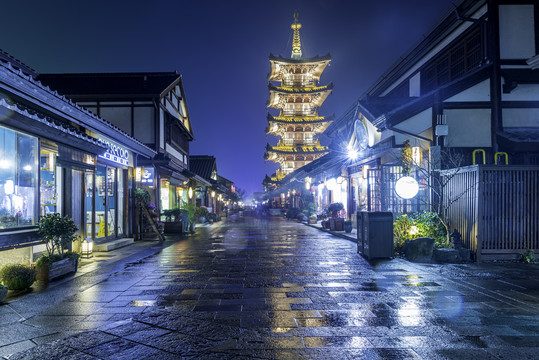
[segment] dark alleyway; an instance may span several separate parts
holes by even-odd
[[[455,265],[412,264],[400,259],[370,264],[356,253],[354,243],[294,222],[245,218],[233,218],[210,227],[197,229],[197,235],[173,243],[156,254],[115,269],[105,276],[82,277],[63,284],[65,293],[76,293],[54,306],[43,306],[25,316],[21,298],[0,307],[1,330],[0,337],[0,355],[8,356],[10,347],[18,351],[9,359],[146,359],[274,359],[402,359],[407,358],[430,359],[536,358],[539,345],[539,271],[537,267],[517,264]],[[41,302],[47,297],[47,291],[26,295],[25,304],[33,297]],[[17,309],[21,316],[17,321],[8,310]]]

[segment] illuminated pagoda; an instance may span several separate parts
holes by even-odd
[[[328,147],[321,145],[317,135],[323,132],[332,121],[332,117],[319,116],[318,110],[332,90],[333,83],[321,87],[318,83],[322,73],[330,61],[330,55],[302,58],[300,32],[301,25],[298,21],[297,11],[294,15],[294,22],[291,26],[293,33],[293,38],[291,58],[286,58],[270,54],[271,71],[268,76],[269,82],[269,94],[268,107],[279,111],[278,115],[268,114],[268,125],[265,130],[267,134],[275,135],[280,138],[278,144],[274,146],[267,144],[264,159],[279,163],[280,167],[272,177],[267,176],[263,183],[267,188],[276,187],[286,175],[303,166],[321,157],[329,152]]]

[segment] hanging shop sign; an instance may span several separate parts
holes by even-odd
[[[154,172],[154,168],[140,168],[142,169],[141,174],[141,178],[140,183],[149,186],[153,186],[154,182],[154,177],[155,179]]]
[[[396,181],[395,187],[395,191],[400,198],[406,199],[410,199],[416,196],[419,190],[419,186],[417,181],[413,177],[405,176]]]
[[[99,157],[118,164],[125,166],[129,166],[129,151],[126,149],[105,139],[101,138],[99,139],[107,146],[107,150],[104,154],[97,156]]]

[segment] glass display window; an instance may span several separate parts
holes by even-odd
[[[161,206],[161,210],[166,210],[170,209],[170,180],[164,178],[160,180],[160,188]]]
[[[40,214],[41,216],[53,213],[62,213],[58,206],[61,202],[59,198],[61,194],[60,190],[61,179],[58,175],[61,173],[60,168],[56,166],[57,153],[53,151],[47,150],[42,148],[40,152]]]
[[[38,142],[36,137],[31,136],[0,126],[0,229],[22,227],[35,225],[38,217],[36,204],[37,200],[37,186]]]

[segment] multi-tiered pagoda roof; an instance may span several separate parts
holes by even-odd
[[[265,183],[271,182],[277,183],[289,173],[328,153],[328,147],[321,145],[317,136],[329,126],[334,116],[325,117],[319,115],[319,109],[333,88],[333,84],[323,85],[319,84],[320,77],[331,59],[330,55],[303,58],[299,33],[301,27],[296,13],[294,22],[291,27],[293,31],[293,41],[291,58],[286,58],[270,54],[269,58],[271,67],[268,77],[269,81],[268,87],[269,93],[268,108],[278,110],[278,114],[268,114],[268,125],[265,130],[267,134],[279,136],[280,140],[276,146],[266,145],[265,159],[279,163],[280,169],[270,178],[266,178]]]

